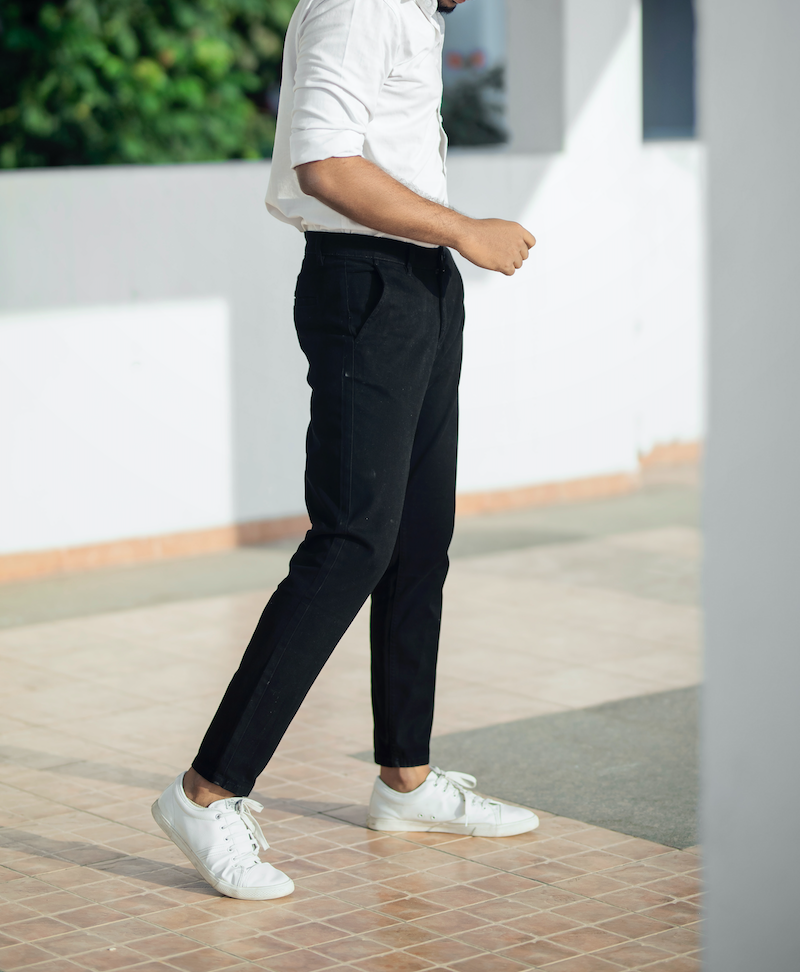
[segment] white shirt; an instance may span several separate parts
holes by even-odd
[[[363,156],[423,196],[447,205],[445,158],[447,141],[441,122],[443,18],[437,11],[437,0],[300,0],[287,30],[275,144],[266,203],[270,213],[302,230],[348,232],[377,236],[387,235],[356,223],[301,191],[294,166],[333,157]]]

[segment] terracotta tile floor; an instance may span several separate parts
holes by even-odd
[[[15,628],[0,632],[0,969],[60,972],[81,969],[309,972],[326,969],[398,972],[440,968],[469,972],[505,972],[534,968],[557,972],[646,969],[650,972],[688,972],[698,969],[699,858],[696,849],[680,851],[542,812],[541,828],[532,834],[495,841],[442,835],[383,835],[364,829],[365,808],[375,769],[348,754],[365,749],[371,737],[365,614],[358,618],[323,673],[253,795],[266,805],[261,821],[271,846],[265,857],[295,877],[297,892],[277,902],[240,902],[220,897],[203,883],[153,823],[148,807],[156,795],[189,761],[262,607],[264,594],[239,594]],[[643,596],[619,584],[604,586],[576,564],[576,555],[592,564],[622,548],[685,558],[697,557],[696,534],[685,528],[663,528],[578,543],[457,560],[448,581],[436,733],[481,726],[697,683],[698,679],[698,611],[689,604]]]

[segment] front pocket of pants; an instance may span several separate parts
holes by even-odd
[[[361,339],[366,330],[373,324],[383,304],[387,290],[384,273],[373,263],[369,268],[360,266],[356,269],[348,267],[346,274],[347,298],[349,321],[351,335],[357,340]]]

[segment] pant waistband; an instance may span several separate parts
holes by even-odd
[[[423,266],[437,269],[441,267],[444,253],[444,247],[426,247],[389,238],[352,233],[341,233],[314,231],[305,231],[308,250],[323,255],[345,255],[356,252],[394,261],[407,266]]]

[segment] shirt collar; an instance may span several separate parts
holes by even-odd
[[[439,27],[443,26],[442,19],[438,12],[438,4],[437,0],[415,0],[416,3],[429,19],[435,23]]]

